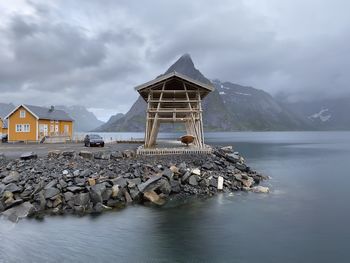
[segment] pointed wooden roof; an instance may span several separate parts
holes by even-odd
[[[214,86],[210,84],[203,83],[199,81],[193,79],[183,74],[179,73],[175,71],[161,76],[155,79],[135,87],[135,90],[139,92],[142,97],[146,100],[147,98],[148,91],[162,83],[171,79],[179,79],[199,88],[205,91],[206,91],[203,97],[210,93],[210,92],[214,90]]]

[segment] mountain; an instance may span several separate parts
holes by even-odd
[[[342,98],[332,98],[319,100],[309,101],[302,101],[294,103],[286,103],[287,108],[288,107],[302,118],[303,118],[316,130],[350,130],[350,118],[348,114],[350,111],[350,97],[344,97]]]
[[[113,129],[114,128],[109,125],[109,124],[117,122],[118,120],[124,117],[124,114],[120,113],[118,113],[116,114],[111,116],[107,122],[98,127],[93,130],[97,132],[104,131],[112,131]]]
[[[66,111],[74,120],[74,130],[82,132],[86,131],[90,131],[104,124],[105,123],[99,120],[98,120],[94,114],[86,109],[85,107],[76,105],[72,106],[68,106],[58,105],[59,106],[54,106],[58,109],[60,109]]]
[[[203,121],[205,130],[210,131],[254,130],[297,130],[310,128],[306,121],[295,114],[286,107],[278,102],[269,94],[261,90],[256,89],[218,80],[211,81],[202,74],[195,66],[189,54],[185,54],[178,59],[164,74],[175,71],[188,76],[204,83],[213,83],[216,89],[208,95],[203,101]],[[145,127],[145,120],[146,104],[140,96],[128,112],[121,119],[108,121],[104,126],[99,128],[100,131],[143,131]],[[161,128],[162,132],[172,128],[170,124]]]

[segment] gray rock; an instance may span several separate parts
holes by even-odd
[[[14,183],[10,183],[6,185],[3,191],[8,191],[13,193],[22,191],[22,187],[19,186]]]
[[[162,173],[162,175],[170,180],[171,178],[172,180],[174,173],[169,169],[167,168],[166,167]]]
[[[60,154],[61,156],[61,151],[59,150],[52,150],[54,151],[49,151],[48,154],[48,158],[52,158],[55,159],[59,158]]]
[[[71,200],[74,195],[72,192],[65,192],[64,194],[64,198],[66,201],[67,202]]]
[[[102,151],[98,151],[100,152],[95,152],[94,154],[94,158],[96,159],[109,160],[110,158],[110,153],[109,153]]]
[[[65,188],[69,185],[62,179],[60,179],[59,181],[59,185],[60,184],[62,188]]]
[[[112,193],[112,189],[106,189],[106,190],[102,192],[102,200],[105,201],[109,200],[111,197]]]
[[[35,210],[33,205],[29,202],[24,202],[24,203],[9,209],[2,213],[4,216],[13,222],[18,222],[19,219],[24,218],[31,215]]]
[[[149,179],[145,182],[138,185],[138,187],[139,191],[143,193],[146,189],[149,186],[153,183],[161,179],[163,177],[161,176],[156,176],[158,175],[154,176]]]
[[[189,178],[189,184],[193,186],[197,186],[198,185],[197,176],[195,175],[191,175]]]
[[[80,191],[84,189],[83,187],[75,186],[69,186],[67,187],[67,191],[69,191],[75,193]]]
[[[96,213],[102,213],[104,211],[104,207],[102,203],[100,202],[99,202],[95,204],[93,208],[93,212]]]
[[[80,174],[81,177],[87,177],[92,174],[91,170],[90,169],[87,169],[83,170]]]
[[[127,183],[129,190],[130,188],[134,188],[139,184],[141,184],[141,178],[135,178],[133,179],[127,179]]]
[[[20,156],[21,161],[22,160],[26,160],[35,159],[38,157],[36,153],[32,152],[26,152],[24,153]]]
[[[75,151],[73,150],[67,150],[62,152],[62,156],[69,158],[71,158],[75,157]]]
[[[127,183],[127,179],[126,179],[122,177],[117,177],[119,178],[116,178],[109,180],[113,185],[118,185],[122,188],[126,187]]]
[[[225,147],[221,147],[220,149],[225,152],[230,153],[234,152],[233,151],[233,147],[231,146],[223,146]]]
[[[179,182],[175,180],[171,180],[170,182],[171,188],[171,192],[178,193],[181,191],[180,184]]]
[[[159,187],[155,188],[158,190],[162,193],[166,195],[170,194],[170,193],[172,189],[172,188],[169,182],[168,181],[168,180],[162,178],[159,182]]]
[[[7,184],[11,183],[18,182],[20,177],[19,173],[16,171],[11,171],[9,175],[4,178],[3,177],[2,183]]]
[[[84,150],[79,152],[79,156],[80,156],[87,159],[92,159],[93,157],[93,153],[89,151]]]
[[[48,189],[56,186],[57,184],[57,180],[55,179],[51,181],[44,187],[44,189]]]
[[[243,171],[243,172],[247,170],[247,166],[245,164],[237,163],[236,162],[235,167],[241,171]]]
[[[90,198],[94,205],[100,202],[102,203],[103,199],[102,195],[106,190],[105,184],[101,183],[103,184],[97,184],[90,187],[90,192],[89,190],[90,196]]]
[[[234,161],[239,162],[240,160],[240,156],[236,154],[228,154],[228,156],[234,160]]]
[[[136,154],[135,151],[131,150],[126,150],[124,151],[123,152],[123,156],[126,158],[130,158],[135,157]]]
[[[112,160],[113,159],[122,159],[123,157],[123,153],[119,151],[115,151],[113,152],[112,152],[110,156]]]
[[[44,191],[44,197],[47,199],[49,199],[59,194],[61,192],[56,188],[53,187],[49,188],[45,190]]]
[[[218,183],[217,179],[213,178],[210,178],[209,181],[210,186],[217,188]]]
[[[79,206],[87,207],[88,206],[90,201],[90,197],[89,193],[82,193],[74,195],[71,199],[73,201],[74,205]]]
[[[212,170],[214,167],[213,163],[209,162],[206,162],[206,163],[202,165],[202,168],[209,170]]]
[[[186,173],[182,176],[181,180],[183,183],[187,181],[191,175],[191,172],[190,171],[186,171]]]
[[[136,186],[135,188],[133,188],[129,189],[130,195],[133,200],[138,200],[140,195],[140,192]]]

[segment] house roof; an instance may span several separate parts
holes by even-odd
[[[53,108],[53,111],[49,108],[31,105],[22,104],[22,105],[17,106],[13,111],[6,116],[6,119],[15,112],[18,108],[23,107],[29,111],[32,115],[38,119],[56,120],[67,121],[73,121],[73,119],[64,111]]]
[[[203,83],[199,81],[193,79],[183,74],[174,71],[167,74],[161,76],[155,79],[135,87],[135,90],[140,91],[151,86],[158,84],[163,81],[170,78],[175,77],[182,79],[196,85],[209,91],[210,92],[214,90],[214,86],[209,84]]]

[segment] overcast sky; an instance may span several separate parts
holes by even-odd
[[[206,77],[251,86],[294,100],[349,95],[350,71],[350,14],[350,0],[244,0],[198,1],[178,0],[174,1],[154,0],[140,1],[126,0],[112,1],[104,0],[88,1],[0,0],[0,102],[27,103],[42,105],[61,104],[71,105],[78,104],[83,105],[94,111],[100,119],[105,120],[112,114],[127,111],[137,97],[133,87],[151,79],[163,72],[182,54],[190,53],[196,66]]]

